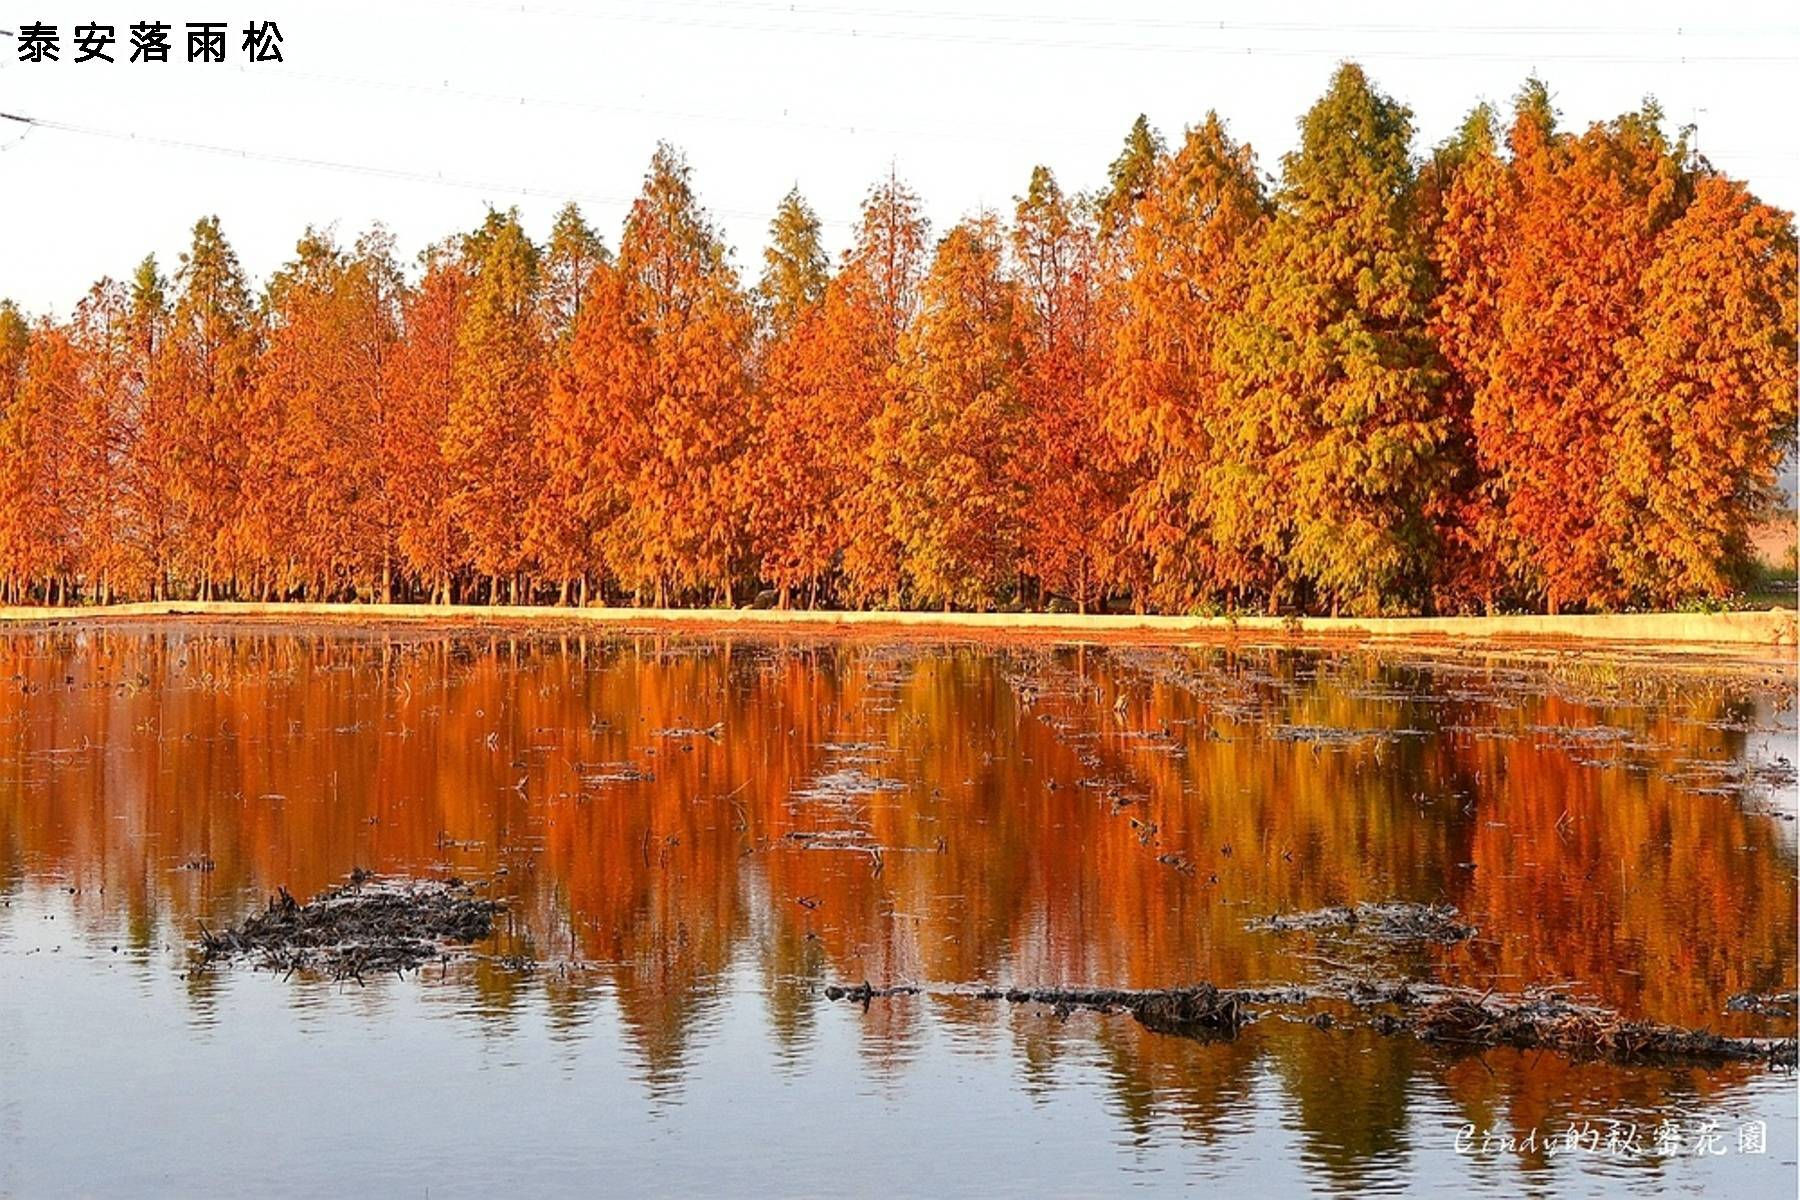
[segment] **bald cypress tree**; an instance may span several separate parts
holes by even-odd
[[[379,450],[384,464],[384,487],[392,498],[396,543],[401,567],[418,578],[435,601],[449,603],[453,595],[453,583],[465,560],[465,546],[450,510],[452,479],[446,459],[446,432],[457,389],[457,340],[473,282],[462,255],[442,244],[425,252],[423,278],[401,299],[402,336],[383,365],[382,382],[387,408]]]
[[[573,326],[594,272],[611,262],[611,255],[600,236],[585,219],[578,205],[570,201],[557,213],[544,254],[542,294],[546,330],[552,341],[563,344],[572,333]]]
[[[1435,574],[1434,609],[1453,612],[1476,605],[1490,613],[1519,570],[1517,542],[1506,534],[1504,477],[1483,454],[1476,428],[1476,409],[1503,343],[1501,291],[1517,236],[1518,191],[1511,167],[1503,157],[1496,115],[1485,103],[1471,112],[1456,135],[1433,153],[1427,211],[1419,214],[1427,230],[1437,286],[1431,308],[1430,329],[1445,369],[1442,402],[1447,424],[1445,454],[1451,473],[1451,497],[1442,509],[1437,538],[1439,557]]]
[[[919,314],[921,287],[929,259],[929,223],[917,194],[892,171],[866,194],[855,240],[827,297],[830,374],[824,394],[838,428],[835,455],[843,515],[838,537],[842,545],[842,569],[848,597],[861,605],[899,602],[902,583],[901,544],[891,523],[891,499],[873,475],[876,421],[901,398],[900,378],[907,349],[907,337]]]
[[[819,219],[795,188],[784,197],[770,226],[770,243],[764,253],[765,267],[757,295],[764,334],[758,357],[754,428],[746,465],[750,532],[760,577],[779,589],[784,608],[797,588],[805,588],[809,599],[815,599],[840,550],[832,536],[840,500],[833,464],[833,415],[822,392],[828,383],[829,324],[823,306],[830,279],[829,263],[821,242]]]
[[[457,335],[454,391],[443,436],[443,457],[452,479],[448,507],[476,573],[489,579],[489,599],[497,601],[501,582],[510,581],[515,601],[524,561],[523,531],[528,503],[536,488],[535,428],[545,389],[545,361],[539,305],[540,253],[523,232],[515,212],[491,213],[484,227],[470,238],[467,251],[476,274]]]
[[[248,413],[262,328],[245,275],[215,216],[196,223],[190,248],[181,258],[160,383],[167,388],[172,421],[170,456],[164,467],[180,513],[176,557],[178,568],[195,578],[201,599],[233,584],[237,569],[247,561],[242,513]]]
[[[1166,149],[1163,140],[1150,124],[1146,115],[1140,114],[1129,129],[1120,153],[1108,167],[1108,183],[1098,203],[1098,220],[1102,235],[1110,238],[1130,224],[1136,204],[1148,194],[1154,182]]]
[[[1605,501],[1610,525],[1621,530],[1610,555],[1628,593],[1663,605],[1698,595],[1720,597],[1745,582],[1751,558],[1749,528],[1774,507],[1778,470],[1794,444],[1797,402],[1796,327],[1800,312],[1792,216],[1760,202],[1740,184],[1708,173],[1696,184],[1694,200],[1666,232],[1640,283],[1642,300],[1633,335],[1621,344],[1626,391],[1614,411]]]
[[[1004,273],[1004,244],[997,220],[985,216],[960,223],[942,240],[923,288],[920,319],[907,340],[900,395],[875,422],[874,482],[888,500],[890,526],[902,546],[904,571],[917,600],[944,606],[985,607],[1015,581],[1019,563],[1025,492],[1014,467],[1024,446],[1026,406],[1021,384],[1026,349],[1024,310],[1017,283]]]
[[[725,245],[695,194],[689,165],[673,146],[659,145],[625,227],[618,260],[625,319],[643,369],[632,383],[640,423],[648,435],[633,457],[629,510],[609,531],[609,559],[623,582],[666,603],[673,590],[718,589],[714,594],[730,604],[736,570],[748,563],[747,511],[741,458],[749,433],[748,362],[752,315]]]
[[[1285,157],[1275,216],[1258,254],[1245,312],[1226,339],[1226,402],[1236,408],[1239,465],[1259,479],[1267,514],[1262,549],[1287,565],[1289,583],[1334,612],[1343,606],[1362,613],[1420,601],[1432,559],[1432,516],[1442,494],[1439,453],[1446,431],[1435,402],[1442,375],[1426,328],[1432,276],[1413,217],[1412,123],[1409,109],[1375,90],[1359,66],[1345,64],[1301,123],[1301,148]]]
[[[821,243],[821,221],[796,187],[784,197],[769,227],[770,242],[764,252],[765,268],[756,293],[767,328],[776,335],[792,326],[802,314],[822,300],[830,274],[829,261]]]
[[[1266,227],[1269,206],[1249,148],[1232,140],[1218,116],[1210,114],[1162,165],[1121,245],[1116,330],[1107,380],[1108,425],[1123,462],[1124,503],[1118,520],[1141,567],[1134,582],[1140,597],[1168,611],[1189,611],[1222,595],[1232,599],[1267,590],[1274,568],[1259,548],[1267,503],[1258,487],[1246,485],[1231,411],[1225,404],[1219,342],[1229,323],[1243,310],[1256,243]]]
[[[17,364],[0,360],[0,370],[14,377],[0,420],[0,582],[15,601],[23,600],[38,583],[45,603],[55,603],[65,594],[62,586],[72,567],[71,479],[65,469],[68,460],[70,421],[80,390],[79,359],[67,330],[41,318],[19,345],[20,333],[9,315],[0,317],[0,353]]]

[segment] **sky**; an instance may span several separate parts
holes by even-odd
[[[334,229],[345,243],[377,221],[391,230],[408,262],[429,243],[479,223],[488,204],[517,207],[540,239],[563,201],[576,199],[611,246],[659,138],[685,150],[699,194],[725,235],[748,282],[759,274],[768,221],[781,197],[796,183],[821,215],[833,254],[848,243],[863,194],[892,168],[921,194],[936,231],[983,207],[1007,212],[1037,163],[1049,164],[1067,190],[1096,187],[1140,111],[1171,140],[1215,108],[1272,175],[1337,62],[1351,57],[1414,112],[1419,153],[1448,135],[1478,100],[1505,105],[1531,72],[1547,80],[1566,126],[1607,119],[1655,95],[1672,126],[1697,125],[1699,149],[1717,166],[1791,212],[1800,201],[1800,125],[1793,118],[1800,17],[1776,3],[1310,3],[1032,3],[936,0],[521,0],[252,0],[0,0],[0,30],[42,20],[62,28],[62,62],[19,63],[16,40],[0,35],[0,110],[41,122],[0,121],[0,292],[30,312],[66,315],[97,278],[126,275],[149,252],[172,272],[196,218],[215,213],[256,285],[267,281],[308,225]],[[148,17],[173,24],[177,49],[168,64],[73,62],[72,27],[85,20],[125,27]],[[182,25],[225,17],[232,32],[225,64],[186,63]],[[238,45],[246,21],[278,23],[284,62],[249,62]]]

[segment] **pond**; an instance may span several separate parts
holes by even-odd
[[[1747,1037],[1793,1036],[1793,1014],[1726,1011],[1730,998],[1796,989],[1795,700],[1791,667],[1544,653],[811,636],[123,623],[0,631],[0,1194],[624,1193],[959,1195],[1158,1193],[1200,1183],[1232,1194],[1792,1193],[1796,1177],[1794,1076],[1757,1062],[1652,1062],[1426,1041],[1353,1019],[1317,1023],[1268,1012],[1234,1033],[1182,1037],[1110,1011],[982,997],[980,988],[1308,985],[1354,975],[1518,996],[1538,987],[1635,1019]],[[200,961],[200,938],[255,914],[280,887],[304,900],[361,869],[400,879],[462,878],[504,904],[493,937],[406,973],[351,978]],[[1472,937],[1390,938],[1341,924],[1269,929],[1265,919],[1366,902],[1450,905]],[[827,998],[826,987],[868,982],[923,990],[859,1003]]]

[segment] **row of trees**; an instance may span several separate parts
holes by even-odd
[[[101,281],[63,324],[0,306],[0,586],[14,602],[157,596],[737,604],[766,587],[787,603],[881,606],[1129,603],[1157,610],[1459,611],[1666,604],[1732,589],[1796,428],[1796,256],[1793,223],[1666,134],[1654,105],[1578,132],[1558,129],[1546,87],[1528,82],[1507,121],[1483,105],[1445,145],[1415,157],[1410,112],[1346,64],[1302,123],[1275,183],[1212,114],[1168,148],[1141,117],[1098,192],[1071,196],[1038,167],[1009,222],[983,212],[933,243],[917,197],[892,175],[870,190],[851,246],[833,270],[817,218],[796,190],[778,208],[759,285],[745,289],[677,151],[659,148],[613,255],[571,204],[538,246],[509,211],[429,249],[411,280],[379,229],[346,248],[313,230],[258,298],[214,219],[202,220],[172,282],[148,259],[128,283]]]

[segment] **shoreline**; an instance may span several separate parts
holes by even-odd
[[[1800,629],[1800,613],[1783,609],[1714,613],[1657,613],[1448,617],[1195,617],[1124,614],[1000,613],[746,609],[674,609],[532,606],[461,606],[420,604],[276,603],[178,600],[85,607],[0,607],[0,627],[194,618],[296,623],[313,621],[473,626],[540,625],[619,627],[663,626],[700,632],[739,630],[767,631],[992,634],[1111,640],[1250,637],[1254,641],[1363,641],[1429,643],[1497,643],[1514,646],[1586,647],[1609,642],[1681,653],[1766,649],[1792,659]]]

